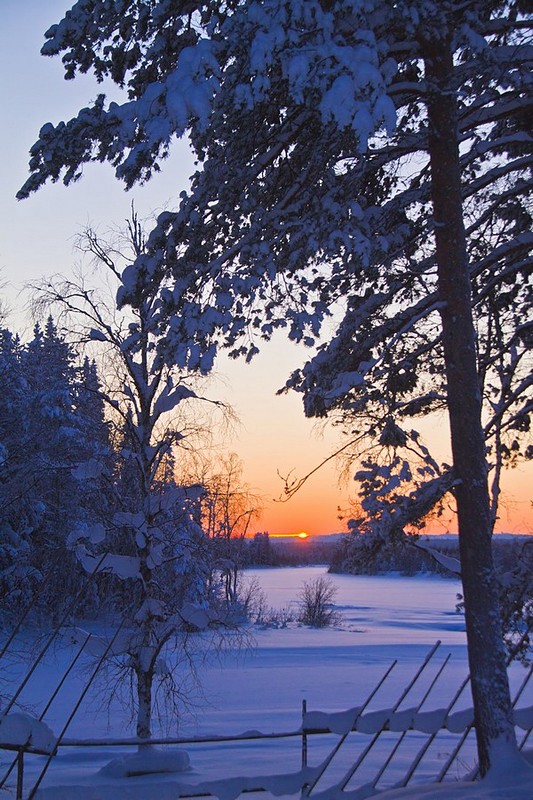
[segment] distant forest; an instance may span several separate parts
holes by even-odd
[[[458,536],[449,534],[440,536],[409,535],[394,544],[384,543],[382,547],[375,547],[375,540],[371,543],[362,535],[352,533],[313,537],[306,539],[280,539],[269,537],[267,533],[260,533],[247,542],[245,560],[247,565],[276,566],[290,566],[316,564],[327,564],[331,573],[360,574],[383,574],[393,571],[408,576],[424,573],[432,573],[457,578],[456,573],[426,550],[426,546],[452,560],[459,561]],[[496,534],[493,540],[495,561],[499,572],[504,573],[511,571],[522,557],[525,543],[533,543],[533,536]]]

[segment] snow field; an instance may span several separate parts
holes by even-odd
[[[390,576],[331,576],[337,587],[336,605],[342,611],[342,621],[337,628],[314,630],[295,625],[282,629],[254,629],[255,648],[227,652],[198,667],[204,696],[197,695],[195,712],[183,717],[178,730],[165,720],[155,736],[220,736],[260,730],[265,733],[298,730],[302,720],[302,700],[306,701],[310,721],[314,712],[324,712],[330,721],[337,719],[338,734],[308,736],[308,765],[314,768],[324,760],[340,737],[339,718],[331,716],[363,704],[394,659],[398,662],[366,709],[364,714],[391,709],[438,638],[443,643],[400,708],[417,708],[448,653],[452,655],[420,711],[445,708],[451,701],[467,671],[463,617],[455,612],[455,599],[460,583],[434,576],[409,578]],[[54,800],[73,797],[94,800],[124,797],[163,800],[178,793],[177,784],[195,785],[215,781],[220,798],[230,800],[238,785],[230,778],[297,773],[301,767],[301,738],[185,745],[157,749],[157,759],[177,760],[184,772],[124,778],[117,764],[136,753],[132,747],[61,748],[36,796]],[[124,738],[132,735],[127,713],[116,697],[107,710],[102,684],[93,688],[66,733],[67,738]],[[301,583],[325,572],[322,566],[250,571],[261,583],[270,604],[282,607],[295,602]],[[38,670],[20,699],[27,708],[38,714],[74,654],[71,648],[57,646]],[[315,791],[319,793],[340,780],[372,737],[364,733],[351,733]],[[412,782],[416,785],[435,778],[459,737],[444,731],[436,736]],[[406,734],[379,786],[390,786],[401,777],[428,736],[413,730]],[[87,671],[79,670],[70,678],[44,720],[56,733],[82,689]],[[398,733],[381,734],[351,788],[374,778],[398,738]],[[447,777],[458,780],[475,764],[474,744],[470,741]],[[43,765],[43,756],[27,756],[25,783],[30,786]],[[23,670],[20,658],[11,659],[6,676],[13,685]],[[510,671],[515,689],[523,678],[524,670],[518,665]],[[471,705],[466,691],[452,710],[458,711]],[[532,705],[531,688],[518,705]],[[2,775],[11,753],[1,752]],[[287,781],[277,789],[290,793]]]

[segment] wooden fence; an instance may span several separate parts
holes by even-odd
[[[440,681],[446,680],[446,668],[451,655],[441,657],[439,641],[430,650],[392,706],[371,711],[397,662],[393,661],[360,706],[341,713],[328,713],[308,709],[304,700],[301,726],[295,730],[266,733],[257,731],[231,735],[151,739],[150,745],[188,745],[195,748],[213,744],[242,746],[245,742],[299,739],[300,762],[298,770],[292,773],[230,779],[234,795],[249,792],[272,792],[279,795],[280,785],[287,789],[287,794],[299,794],[303,797],[318,796],[324,788],[368,792],[391,786],[407,786],[421,770],[432,746],[439,736],[446,735],[449,751],[439,772],[431,777],[436,781],[443,781],[460,761],[463,750],[474,734],[472,709],[463,707],[456,711],[469,685],[468,677],[458,686],[446,708],[436,708],[431,703],[431,697]],[[105,652],[96,666],[58,736],[52,736],[44,721],[47,711],[83,651],[83,645],[69,666],[38,719],[32,721],[26,734],[20,732],[15,736],[9,723],[17,716],[12,710],[30,676],[51,643],[45,642],[36,660],[0,716],[0,749],[13,751],[14,757],[5,774],[0,777],[0,788],[8,785],[9,778],[15,772],[13,789],[17,800],[33,799],[58,753],[65,748],[98,748],[135,747],[147,743],[137,739],[68,739],[65,734],[105,657]],[[533,731],[533,704],[517,706],[531,693],[533,667],[525,671],[522,682],[514,694],[513,705],[520,749],[524,748]],[[192,784],[184,781],[176,785],[176,796],[182,798],[227,795],[227,779]],[[47,756],[36,781],[24,792],[24,760],[33,754]],[[318,736],[329,742],[332,736],[336,739],[325,756],[322,749],[318,764],[310,765],[311,743]],[[397,765],[400,748],[409,753],[402,758],[402,773],[399,779]],[[408,703],[414,693],[419,698],[414,705]],[[420,699],[420,686],[425,686]]]

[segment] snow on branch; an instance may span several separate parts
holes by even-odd
[[[460,576],[461,574],[461,565],[459,560],[453,557],[445,555],[436,549],[431,547],[427,544],[419,541],[411,541],[410,544],[415,547],[427,553],[438,563],[453,574]]]
[[[96,573],[109,572],[122,579],[140,578],[140,558],[136,556],[117,555],[108,553],[104,557],[92,555],[83,544],[77,544],[75,551],[77,557],[83,568],[88,574],[93,575]]]

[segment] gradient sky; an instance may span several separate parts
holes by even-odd
[[[102,90],[88,75],[69,82],[63,80],[60,60],[40,57],[44,31],[72,5],[66,0],[2,0],[0,15],[0,76],[2,183],[0,194],[0,276],[6,284],[2,293],[13,310],[7,321],[10,327],[21,332],[30,324],[22,312],[27,295],[20,293],[25,284],[55,273],[69,274],[76,262],[72,238],[89,223],[103,234],[108,227],[121,224],[128,216],[132,199],[141,218],[174,206],[173,200],[186,185],[193,163],[185,143],[178,143],[160,174],[145,186],[126,193],[108,165],[89,165],[81,181],[73,186],[48,185],[30,198],[18,204],[14,195],[27,177],[28,152],[43,124],[71,118]],[[302,477],[342,443],[338,433],[318,430],[314,422],[304,419],[299,396],[275,396],[292,369],[304,363],[305,351],[277,336],[250,365],[222,359],[211,394],[232,403],[241,421],[227,448],[238,453],[244,464],[246,481],[264,497],[265,511],[256,529],[279,533],[305,531],[314,534],[343,530],[345,525],[338,520],[337,508],[347,509],[354,486],[339,486],[334,463],[322,469],[287,503],[274,502],[283,492],[283,483],[277,472]],[[505,478],[505,493],[498,530],[533,532],[531,501],[532,468],[515,469]],[[426,422],[423,430],[429,443],[436,443],[441,454],[446,454],[447,427],[445,417]]]

